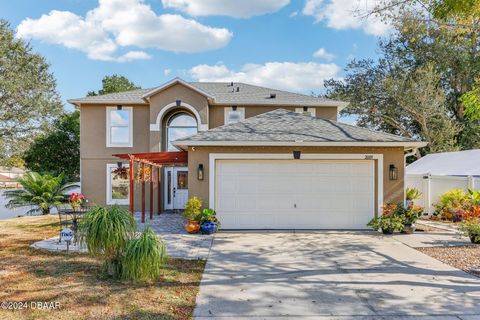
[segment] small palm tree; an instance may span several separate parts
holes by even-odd
[[[78,187],[77,185],[67,184],[63,183],[63,173],[56,177],[47,174],[43,175],[35,172],[30,172],[16,179],[22,185],[23,189],[12,190],[6,191],[4,194],[9,201],[5,207],[11,209],[25,207],[33,207],[26,213],[27,215],[36,213],[40,211],[44,214],[49,214],[52,206],[67,202],[66,201],[68,196],[64,194],[71,189]]]

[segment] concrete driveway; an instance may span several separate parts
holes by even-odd
[[[480,319],[480,279],[448,266],[413,249],[398,241],[375,233],[361,232],[307,232],[303,233],[281,232],[220,233],[215,237],[200,288],[194,315],[197,319],[206,318],[227,319],[270,319],[278,317],[282,319],[344,319],[351,318],[374,319],[393,319],[397,316],[402,319],[411,319],[407,316],[430,316],[435,319]]]

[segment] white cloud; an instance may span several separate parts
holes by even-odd
[[[136,60],[147,60],[151,59],[151,56],[145,52],[143,51],[130,51],[116,59],[119,62],[126,62]]]
[[[247,18],[274,12],[289,4],[290,0],[231,0],[229,1],[223,0],[162,0],[162,3],[165,8],[172,8],[186,13],[193,16],[206,16],[215,15],[228,16],[236,18]]]
[[[199,81],[218,81],[231,82],[229,81],[244,82],[269,87],[307,93],[311,91],[317,91],[322,88],[325,80],[332,78],[337,78],[340,71],[340,67],[333,63],[323,64],[312,62],[292,63],[294,62],[268,62],[264,64],[246,64],[238,71],[229,69],[225,64],[221,63],[214,65],[201,64],[190,69],[190,75],[195,79]]]
[[[318,50],[313,53],[313,57],[318,58],[324,59],[328,61],[330,61],[334,59],[335,57],[335,55],[330,53],[324,48],[319,48]]]
[[[172,70],[167,68],[167,69],[164,70],[164,74],[165,76],[169,76],[171,74]]]
[[[326,25],[331,28],[340,30],[351,29],[362,29],[365,33],[378,36],[384,36],[390,31],[391,26],[382,21],[378,17],[372,16],[366,16],[367,12],[379,4],[379,0],[307,0],[302,12],[305,15],[314,17],[316,22],[325,21]]]
[[[17,28],[17,37],[40,39],[49,43],[58,44],[85,52],[90,59],[122,62],[141,59],[150,59],[149,55],[142,51],[131,51],[119,56],[117,52],[122,47],[132,46],[142,48],[153,48],[177,52],[198,52],[216,49],[227,45],[233,35],[229,30],[222,28],[214,28],[201,24],[194,20],[186,19],[179,15],[166,14],[158,15],[147,5],[141,0],[100,0],[98,7],[87,12],[86,16],[82,17],[71,12],[54,10],[47,14],[42,15],[39,19],[28,18],[22,21]]]

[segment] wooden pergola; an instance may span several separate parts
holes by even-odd
[[[134,215],[134,172],[135,162],[141,165],[141,197],[142,203],[141,220],[143,224],[145,221],[145,167],[149,165],[150,171],[149,183],[150,193],[149,205],[150,207],[150,219],[153,219],[153,200],[154,168],[157,168],[157,180],[156,178],[158,193],[157,199],[158,203],[158,216],[161,212],[161,167],[165,165],[171,166],[176,165],[186,165],[188,162],[188,152],[152,152],[148,153],[140,153],[118,154],[112,155],[123,160],[129,160],[129,183],[130,187],[129,198],[129,206],[131,214]]]

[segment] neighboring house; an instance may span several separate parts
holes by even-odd
[[[414,202],[426,208],[426,213],[432,213],[435,211],[434,204],[438,202],[440,196],[447,191],[454,189],[480,189],[480,149],[430,154],[429,154],[408,165],[406,169],[406,187],[416,188],[422,193],[421,197]]]
[[[3,166],[0,166],[0,187],[16,188],[19,187],[19,183],[15,179],[25,174],[25,170],[20,168]]]
[[[182,209],[189,196],[200,196],[204,201],[204,205],[216,209],[224,229],[302,228],[313,229],[339,228],[346,229],[365,228],[365,224],[380,210],[384,202],[403,202],[404,178],[404,152],[425,146],[425,143],[336,122],[338,113],[347,103],[240,83],[189,83],[177,78],[159,87],[69,100],[81,109],[81,173],[82,191],[94,204],[129,204],[129,181],[125,174],[118,170],[117,158],[112,154],[179,151],[188,151],[188,166],[182,167],[171,166],[162,168],[161,202],[162,210]],[[135,209],[140,210],[140,203],[135,201]],[[139,199],[137,187],[134,199]],[[198,176],[201,168],[204,176]],[[156,186],[153,195],[157,194]]]

